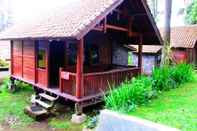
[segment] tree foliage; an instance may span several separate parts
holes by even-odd
[[[197,24],[197,0],[194,0],[187,8],[186,13],[186,17],[185,18],[187,23],[190,24]]]

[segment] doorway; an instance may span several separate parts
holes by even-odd
[[[50,67],[49,65],[50,76],[49,81],[50,87],[58,87],[59,85],[59,68],[64,66],[64,58],[65,60],[64,56],[65,42],[63,41],[54,41],[50,42],[50,52],[49,61]]]

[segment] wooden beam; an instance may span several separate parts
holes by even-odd
[[[13,71],[13,42],[14,44],[13,40],[9,41],[12,42],[10,44],[11,48],[10,52],[11,60],[10,68],[11,70],[11,74],[12,76],[14,72]]]
[[[142,16],[146,16],[148,14],[144,13],[139,13],[137,14],[133,14],[132,17]]]
[[[24,40],[20,41],[23,43],[21,43],[22,45],[22,77],[24,77]]]
[[[139,37],[140,35],[140,33],[136,32],[129,32],[129,37]]]
[[[130,16],[128,19],[128,32],[129,30],[128,34],[130,37],[130,32],[132,32],[132,18]]]
[[[37,54],[38,56],[37,52],[38,53],[37,45],[38,47],[37,42],[38,41],[34,41],[34,74],[35,72],[34,81],[35,85],[37,82],[37,62],[38,60],[37,59]]]
[[[107,31],[107,26],[106,28],[107,22],[107,18],[105,16],[103,26],[104,33],[108,32]]]
[[[50,74],[50,42],[49,41],[45,41],[47,42],[46,53],[46,69],[47,83],[47,88],[48,88],[50,83],[49,82],[50,78],[49,80]]]
[[[102,32],[103,30],[103,26],[99,27],[94,27],[93,30]]]
[[[83,97],[84,95],[84,84],[83,71],[83,67],[84,51],[84,39],[82,38],[77,45],[77,67],[76,72],[77,70],[76,75],[76,97],[79,98]]]
[[[107,24],[106,26],[108,29],[112,29],[125,32],[128,32],[128,29],[126,28],[121,27]]]
[[[63,70],[63,68],[61,66],[59,69],[59,88],[61,93],[63,93],[63,89],[62,78],[61,73]]]
[[[140,69],[140,73],[142,73],[142,55],[143,41],[143,37],[144,36],[140,35],[140,41],[138,47],[138,66]]]

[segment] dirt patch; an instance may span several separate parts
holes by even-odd
[[[4,123],[5,124],[0,125],[0,131],[62,131],[64,130],[54,129],[52,128],[48,126],[48,125],[47,121],[42,121],[44,122],[36,122],[33,124],[26,127],[12,128],[9,127],[9,125]]]

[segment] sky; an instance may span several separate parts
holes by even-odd
[[[45,8],[50,8],[52,9],[54,7],[60,6],[65,3],[65,1],[67,2],[72,1],[78,1],[78,0],[11,0],[12,2],[11,7],[13,11],[14,21],[18,22],[22,22],[23,20],[27,18],[31,19],[31,15],[34,15],[41,11],[47,9]]]
[[[181,8],[185,8],[187,6],[184,1],[185,0],[172,0],[172,15],[171,26],[181,26],[185,25],[184,16],[185,15],[178,15],[178,11],[179,12]],[[165,5],[164,7],[165,3],[165,0],[157,0],[159,1],[158,6],[159,11],[160,13],[159,17],[159,21],[157,22],[158,26],[162,27],[163,25],[164,27],[164,17],[165,19],[164,13]]]
[[[82,0],[0,0],[0,11],[2,7],[5,8],[11,8],[11,9],[13,13],[13,18],[14,22],[21,22],[25,21],[23,20],[28,18],[30,21],[32,17],[31,16],[39,13],[35,13],[46,9],[47,8],[51,8],[55,7],[60,6],[66,2],[73,1],[78,1],[78,2]],[[184,0],[173,0],[172,13],[172,23],[171,21],[172,26],[180,26],[184,25],[184,16],[182,15],[177,15],[178,12],[180,8],[184,8],[185,7]],[[159,17],[159,21],[157,21],[157,25],[161,27],[164,25],[164,1],[166,0],[158,0],[159,2],[159,10],[160,14]]]

